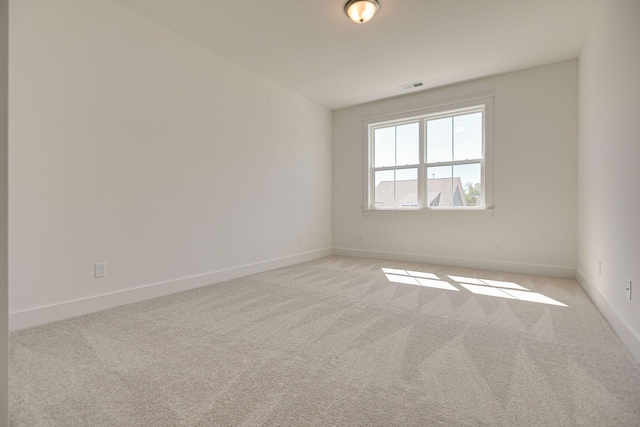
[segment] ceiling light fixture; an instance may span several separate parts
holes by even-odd
[[[365,23],[369,21],[376,13],[380,7],[378,0],[349,0],[344,7],[345,12],[350,19],[357,23]]]

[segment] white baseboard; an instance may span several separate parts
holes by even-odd
[[[606,299],[599,291],[585,276],[580,270],[576,270],[576,279],[590,298],[594,304],[603,315],[622,342],[627,348],[634,358],[640,363],[640,334],[620,316],[618,312]]]
[[[327,256],[332,254],[332,249],[328,248],[300,254],[244,265],[200,275],[163,282],[77,300],[15,312],[9,314],[9,330],[14,331],[78,316],[149,299],[209,285],[303,262]]]
[[[474,259],[469,258],[449,257],[404,253],[387,252],[344,248],[333,248],[333,254],[337,255],[361,258],[368,258],[385,260],[410,262],[475,269],[500,271],[505,272],[567,278],[575,278],[575,267],[550,266],[509,262],[505,261]]]

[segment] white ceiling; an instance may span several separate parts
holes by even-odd
[[[596,0],[380,0],[380,11],[369,23],[358,25],[349,20],[343,12],[344,0],[113,0],[148,18],[247,68],[332,110],[405,93],[399,86],[422,79],[428,88],[575,58],[579,55]]]

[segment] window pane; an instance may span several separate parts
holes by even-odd
[[[419,162],[419,123],[413,123],[404,125],[397,126],[396,131],[397,144],[396,145],[397,152],[396,161],[396,165],[400,166],[418,164]]]
[[[427,121],[427,142],[427,162],[432,163],[448,161],[452,161],[452,117]]]
[[[413,168],[409,169],[404,169],[396,170],[396,182],[395,199],[397,207],[417,207],[417,176],[418,172],[417,168]]]
[[[395,198],[394,189],[394,171],[375,171],[375,207],[393,207]]]
[[[460,181],[462,187],[460,190],[463,201],[463,206],[482,206],[481,189],[481,163],[473,163],[475,164],[458,165],[454,166],[453,169],[454,182]],[[454,201],[456,198],[456,190],[454,186]]]
[[[427,179],[430,180],[434,179],[451,178],[452,176],[452,166],[435,166],[427,168]]]
[[[482,113],[474,113],[465,115],[457,116],[453,118],[454,137],[454,160],[461,160],[478,159],[482,158]]]
[[[375,129],[374,134],[374,163],[375,167],[395,166],[395,126],[391,126],[391,127]]]
[[[427,167],[427,197],[426,202],[427,206],[452,206],[453,183],[452,174],[452,166]]]

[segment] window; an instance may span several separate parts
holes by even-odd
[[[449,209],[476,210],[491,207],[490,166],[490,135],[492,98],[484,98],[472,102],[460,103],[442,108],[425,110],[365,122],[367,134],[367,178],[366,205],[368,209],[393,210],[426,210]]]

